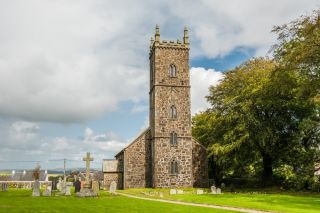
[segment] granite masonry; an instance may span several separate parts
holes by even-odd
[[[118,188],[141,188],[145,187],[164,188],[195,187],[208,187],[208,174],[207,153],[205,148],[191,137],[191,112],[190,89],[189,60],[189,44],[188,29],[184,29],[183,41],[166,41],[160,40],[160,31],[157,25],[155,35],[151,40],[149,57],[150,65],[149,117],[150,127],[143,132],[130,144],[116,155],[116,160],[103,160],[104,181],[105,187],[108,188],[113,180],[117,183]]]

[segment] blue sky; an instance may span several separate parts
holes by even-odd
[[[66,1],[32,0],[28,1],[16,0],[8,1],[0,0],[0,78],[0,169],[27,169],[35,167],[35,162],[24,161],[40,161],[41,168],[48,169],[62,167],[60,162],[47,162],[51,159],[70,159],[68,166],[73,167],[85,166],[81,159],[85,152],[90,151],[95,159],[93,167],[100,168],[102,159],[110,158],[134,139],[148,124],[148,51],[150,38],[154,33],[155,24],[160,24],[161,39],[182,39],[184,26],[188,26],[191,44],[190,61],[192,108],[192,114],[209,107],[204,98],[207,94],[209,85],[216,85],[223,76],[223,72],[233,68],[251,57],[266,56],[270,48],[276,41],[276,36],[270,32],[273,26],[286,23],[319,7],[319,0],[299,0],[267,1],[248,0],[240,1],[233,0],[221,1],[216,0],[184,1],[150,1],[134,0],[130,1],[74,0]]]

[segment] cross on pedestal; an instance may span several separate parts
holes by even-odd
[[[84,188],[90,188],[90,161],[93,161],[93,159],[94,158],[90,157],[90,152],[87,152],[86,157],[83,158],[83,161],[86,161],[86,174]]]

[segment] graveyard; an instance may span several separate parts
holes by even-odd
[[[53,191],[50,197],[43,196],[35,197],[31,196],[33,190],[29,189],[23,189],[9,188],[7,192],[0,191],[0,212],[73,212],[77,211],[84,212],[96,212],[100,211],[105,212],[191,212],[238,212],[221,209],[215,209],[203,207],[189,206],[178,204],[174,204],[126,197],[120,194],[128,194],[145,198],[166,200],[202,204],[207,204],[259,210],[271,212],[289,212],[296,213],[300,212],[315,213],[320,211],[320,195],[309,193],[266,193],[262,192],[250,193],[239,192],[239,193],[224,192],[221,194],[211,194],[208,189],[204,189],[202,194],[196,194],[196,189],[179,189],[181,194],[170,194],[170,189],[153,189],[149,188],[137,189],[117,190],[116,193],[110,193],[109,190],[101,190],[98,197],[84,198],[79,198],[74,191],[72,186],[70,196],[57,196],[59,191]],[[41,189],[41,194],[46,190]]]

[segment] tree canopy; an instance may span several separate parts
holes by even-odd
[[[274,182],[274,173],[283,175],[283,171],[310,178],[313,177],[315,163],[319,162],[320,130],[319,102],[320,80],[320,27],[319,10],[308,16],[302,17],[286,25],[274,28],[273,32],[278,33],[278,44],[273,46],[274,55],[273,59],[265,58],[257,58],[251,59],[239,66],[225,73],[224,79],[216,86],[210,87],[210,93],[207,99],[212,106],[206,111],[193,116],[193,136],[208,148],[214,180],[218,183],[224,176],[244,174],[251,168],[251,172],[262,177],[263,183],[268,184]]]

